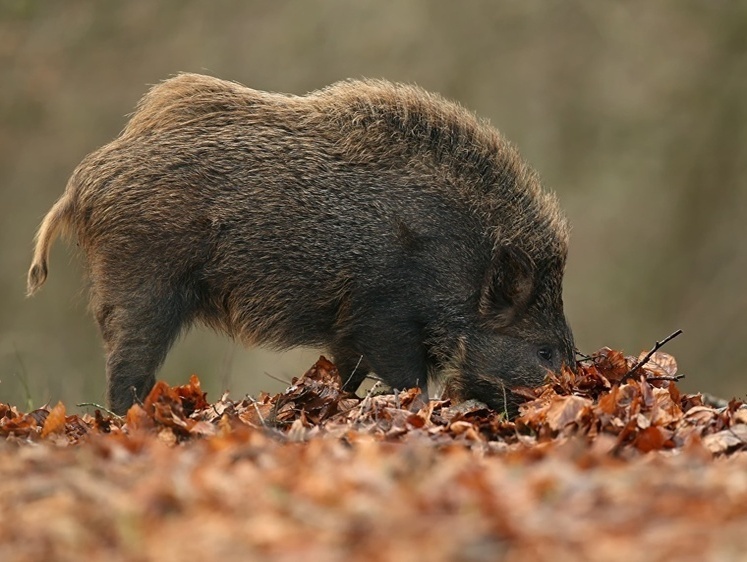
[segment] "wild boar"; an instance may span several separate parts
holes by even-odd
[[[49,248],[58,233],[74,234],[85,257],[90,284],[91,307],[104,341],[110,406],[118,414],[147,394],[169,349],[181,331],[198,321],[244,342],[281,349],[310,345],[331,351],[348,390],[354,391],[372,371],[394,388],[427,387],[428,378],[444,372],[454,377],[464,394],[500,410],[512,386],[540,384],[546,373],[574,363],[573,337],[563,310],[562,283],[570,230],[554,195],[542,190],[539,179],[498,131],[459,105],[416,87],[378,80],[344,81],[303,96],[268,93],[204,75],[180,74],[155,86],[144,96],[119,137],[86,157],[72,174],[65,191],[41,223],[28,279],[29,295],[46,281]]]

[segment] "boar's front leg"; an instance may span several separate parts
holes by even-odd
[[[334,362],[338,369],[343,386],[343,390],[354,393],[370,373],[371,371],[370,367],[363,357],[362,353],[356,349],[354,342],[348,339],[342,339],[334,342],[330,349]]]
[[[106,352],[107,396],[110,407],[117,414],[123,415],[135,401],[143,400],[155,383],[155,374],[180,331],[186,317],[186,308],[183,302],[173,296],[158,295],[152,289],[142,286],[133,291],[122,291],[120,286],[116,292],[107,287],[99,286],[93,290],[92,308],[101,331]]]
[[[418,386],[423,391],[422,398],[427,401],[427,355],[420,326],[411,321],[394,319],[386,314],[378,323],[375,318],[369,318],[370,323],[360,329],[357,334],[356,342],[366,364],[377,376],[394,389],[402,390]]]

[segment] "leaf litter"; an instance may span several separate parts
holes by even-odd
[[[737,399],[716,408],[700,395],[680,393],[675,358],[661,351],[633,358],[606,347],[577,364],[577,370],[550,374],[542,387],[512,389],[524,401],[515,420],[454,394],[424,403],[417,389],[360,397],[344,392],[337,368],[323,357],[282,393],[209,402],[196,375],[186,385],[173,387],[159,381],[144,401],[119,418],[96,410],[91,414],[68,414],[63,404],[24,413],[9,404],[0,406],[0,560],[76,560],[82,555],[110,560],[181,560],[191,558],[234,560],[741,560],[747,550],[747,407]]]

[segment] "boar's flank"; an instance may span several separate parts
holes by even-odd
[[[153,386],[157,369],[180,332],[197,320],[247,343],[283,349],[301,345],[324,347],[332,353],[351,391],[372,371],[395,388],[426,386],[428,377],[446,371],[463,394],[501,409],[512,386],[540,384],[547,371],[573,364],[573,339],[563,312],[562,283],[569,231],[554,196],[541,190],[539,179],[501,134],[460,106],[413,86],[370,80],[341,82],[304,96],[267,93],[207,76],[184,73],[155,86],[144,96],[121,136],[83,159],[40,227],[28,280],[29,295],[45,283],[49,248],[58,231],[74,234],[85,255],[91,287],[91,307],[101,331],[107,355],[108,397],[112,408],[120,414]]]

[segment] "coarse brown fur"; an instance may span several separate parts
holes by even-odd
[[[539,383],[546,371],[574,361],[572,336],[563,312],[562,281],[568,243],[568,227],[554,196],[542,190],[537,176],[496,130],[460,106],[416,87],[372,80],[341,82],[304,96],[267,93],[207,76],[184,73],[155,86],[145,95],[120,136],[84,159],[74,172],[63,195],[42,222],[27,283],[30,295],[46,281],[49,248],[58,232],[74,233],[85,255],[91,282],[91,305],[106,347],[111,408],[121,413],[151,388],[157,370],[178,333],[197,320],[250,344],[268,345],[280,349],[304,345],[328,347],[353,391],[372,370],[394,387],[425,386],[428,376],[447,369],[455,371],[464,393],[501,407],[506,387]]]

